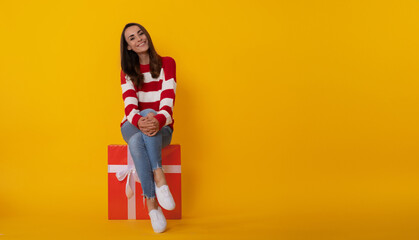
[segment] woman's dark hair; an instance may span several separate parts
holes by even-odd
[[[120,49],[121,59],[121,67],[124,73],[130,77],[136,87],[141,88],[144,80],[143,74],[140,71],[140,61],[137,53],[132,50],[128,50],[127,47],[128,45],[125,39],[124,33],[127,28],[134,25],[138,26],[146,36],[148,41],[148,45],[149,47],[148,51],[150,59],[150,72],[153,78],[157,78],[160,74],[161,68],[162,67],[161,58],[157,53],[155,49],[150,36],[146,29],[141,25],[137,23],[127,23],[124,28],[121,35]]]

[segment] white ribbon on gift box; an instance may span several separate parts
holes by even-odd
[[[108,173],[116,173],[116,176],[119,181],[123,181],[126,177],[127,179],[125,191],[128,201],[128,219],[136,219],[136,207],[135,198],[136,194],[135,187],[135,182],[141,183],[136,171],[133,160],[128,147],[127,148],[127,165],[108,165]],[[181,165],[162,165],[164,173],[181,173]],[[133,177],[130,176],[133,175]]]

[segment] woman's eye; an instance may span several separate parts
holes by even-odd
[[[141,32],[140,35],[143,35],[145,33]]]

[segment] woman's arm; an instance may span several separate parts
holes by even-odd
[[[176,85],[177,85],[176,78],[176,64],[174,59],[170,57],[164,58],[163,67],[164,68],[165,78],[162,84],[162,91],[160,97],[160,103],[159,110],[155,116],[153,117],[157,119],[159,125],[157,130],[161,130],[161,128],[170,124],[173,122],[173,108],[175,99]]]
[[[135,126],[141,130],[138,125],[139,121],[142,117],[139,110],[138,105],[138,97],[137,97],[133,82],[132,82],[126,74],[121,70],[121,81],[122,95],[124,103],[124,107],[125,115],[130,123]]]

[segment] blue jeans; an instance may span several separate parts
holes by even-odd
[[[163,148],[170,144],[172,137],[173,130],[168,126],[164,126],[158,133],[151,137],[146,135],[127,120],[121,127],[121,131],[123,138],[128,145],[139,179],[140,179],[144,197],[149,198],[155,198],[155,187],[153,170],[162,167],[161,160],[161,152]],[[157,113],[152,109],[146,109],[140,112],[140,116],[145,116],[150,112]]]

